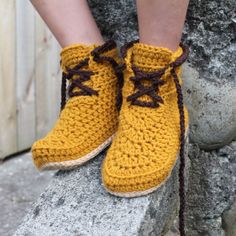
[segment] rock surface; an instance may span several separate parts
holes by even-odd
[[[225,236],[232,236],[236,235],[236,201],[232,204],[228,210],[224,212],[223,217],[223,227],[225,231]]]
[[[102,1],[100,0],[89,0],[90,7],[102,33],[106,38],[111,39],[111,38],[115,40],[119,43],[122,44],[126,42],[134,40],[138,37],[138,28],[136,10],[135,4],[135,0],[117,0],[119,1],[107,0]]]
[[[209,150],[222,147],[232,141],[236,136],[236,103],[234,102],[236,97],[236,5],[236,1],[232,0],[222,1],[218,0],[210,1],[203,1],[190,1],[183,37],[185,42],[190,46],[189,65],[188,77],[184,80],[186,88],[191,94],[190,108],[191,116],[191,140],[199,145],[203,149]]]
[[[131,236],[162,235],[167,231],[176,215],[178,194],[177,185],[177,165],[172,175],[167,182],[157,191],[147,196],[129,199],[115,197],[110,195],[101,187],[100,172],[100,167],[104,154],[98,158],[84,166],[76,170],[70,171],[60,171],[56,176],[30,212],[29,212],[22,224],[14,235],[17,236],[40,236],[45,235],[54,236],[70,236],[74,235],[93,236],[122,236],[127,235]]]
[[[189,46],[190,46],[191,52],[189,59],[192,67],[197,69],[200,75],[200,78],[223,85],[226,81],[235,85],[236,81],[236,10],[236,0],[225,0],[227,1],[216,0],[204,1],[200,0],[198,1],[190,1],[184,33],[183,37]]]
[[[187,204],[188,208],[187,215],[187,229],[188,227],[187,235],[194,236],[198,236],[202,235],[207,236],[225,236],[225,231],[229,232],[233,230],[234,225],[230,225],[229,217],[230,212],[227,214],[223,216],[224,212],[229,211],[233,206],[235,200],[236,194],[236,140],[230,144],[218,150],[207,152],[200,150],[197,145],[191,145],[189,155],[191,162],[189,181],[189,190],[187,196]],[[234,215],[235,220],[235,210],[230,213]],[[227,234],[227,236],[235,236],[232,234]],[[225,223],[223,224],[222,216]],[[233,222],[233,217],[231,219]]]
[[[190,138],[191,142],[196,143],[200,146],[201,149],[208,150],[212,150],[223,146],[231,142],[232,139],[236,137],[236,89],[226,82],[221,84],[202,79],[200,79],[199,74],[196,70],[190,67],[189,64],[185,64],[183,68],[184,91],[185,97],[185,101],[189,111],[190,121],[191,126],[190,133]]]
[[[13,234],[22,220],[22,219],[26,214],[28,210],[44,189],[49,183],[52,177],[53,173],[39,173],[35,168],[32,162],[31,155],[30,153],[24,153],[8,159],[0,163],[0,236],[9,236]]]

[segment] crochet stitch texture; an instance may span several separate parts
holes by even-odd
[[[177,97],[176,88],[169,67],[161,77],[162,82],[156,79],[157,76],[144,78],[145,73],[155,72],[169,65],[179,57],[183,52],[181,47],[174,53],[166,48],[156,47],[139,43],[135,43],[132,47],[128,49],[125,59],[126,68],[125,73],[125,78],[123,90],[123,102],[120,113],[118,130],[111,146],[104,161],[102,171],[102,177],[105,188],[111,193],[119,196],[128,197],[143,195],[153,191],[165,181],[171,173],[178,157],[180,142],[180,115],[177,102]],[[185,123],[186,128],[188,125],[188,112],[184,105]],[[180,77],[181,71],[181,67],[177,67],[176,70],[180,84],[183,84]],[[154,92],[150,89],[158,83],[159,84]]]
[[[32,149],[33,159],[35,164],[38,169],[63,169],[72,168],[83,163],[88,160],[94,157],[108,145],[117,128],[118,113],[116,105],[117,89],[117,77],[113,67],[109,61],[103,60],[96,61],[97,58],[103,56],[109,58],[113,58],[116,62],[118,59],[118,54],[113,42],[113,46],[103,51],[96,53],[95,52],[99,47],[96,45],[87,46],[80,44],[70,46],[63,49],[61,53],[61,65],[66,77],[70,75],[69,84],[69,93],[72,97],[69,98],[54,127],[43,139],[39,140],[33,144]],[[107,48],[106,44],[100,47]],[[77,67],[82,61],[82,66]]]

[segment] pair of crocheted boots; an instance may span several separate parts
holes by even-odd
[[[70,169],[80,165],[95,157],[112,142],[104,160],[102,168],[102,177],[104,185],[108,192],[118,196],[129,197],[139,196],[152,192],[168,179],[179,155],[184,162],[184,145],[188,124],[188,114],[183,102],[181,87],[182,81],[180,77],[181,65],[185,60],[188,52],[184,46],[180,45],[177,51],[173,52],[166,48],[156,47],[135,42],[130,43],[121,49],[122,61],[119,57],[115,42],[109,41],[100,46],[95,45],[87,46],[79,44],[64,48],[61,53],[61,63],[63,71],[62,92],[62,110],[54,128],[50,131],[46,137],[34,143],[32,149],[33,159],[37,168],[41,170],[50,169]],[[65,92],[67,80],[69,83],[68,87],[67,102]],[[121,97],[123,97],[122,105],[120,109]]]

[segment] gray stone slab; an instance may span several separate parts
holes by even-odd
[[[0,236],[11,236],[15,231],[18,226],[29,209],[44,189],[49,183],[52,177],[53,172],[39,173],[34,166],[32,162],[30,153],[23,153],[25,154],[18,155],[12,158],[0,163]]]
[[[235,198],[235,202],[230,206],[228,210],[227,210],[223,213],[222,224],[226,234],[224,235],[227,236],[231,236],[236,235],[236,200]]]
[[[235,232],[235,213],[235,207],[233,204],[235,200],[236,196],[236,140],[220,149],[209,152],[202,151],[197,145],[192,145],[189,154],[191,164],[189,178],[189,190],[187,196],[187,229],[187,235],[194,236],[204,235],[205,236],[236,236],[233,234],[229,234],[229,232]]]
[[[201,149],[208,150],[213,150],[224,146],[230,143],[236,136],[236,86],[234,86],[230,83],[225,81],[223,84],[215,83],[200,78],[199,74],[196,69],[191,68],[189,64],[185,63],[183,67],[183,77],[184,85],[183,87],[186,104],[188,108],[190,120],[190,136],[191,142],[198,144]]]
[[[176,215],[176,211],[178,203],[177,176],[177,165],[167,183],[157,191],[147,196],[129,199],[112,196],[105,191],[101,184],[101,177],[100,172],[101,164],[104,154],[101,154],[99,157],[78,169],[70,171],[59,171],[51,183],[25,218],[23,222],[14,235],[17,236],[55,236],[72,236],[76,235],[85,236],[123,236],[127,235],[131,236],[142,235],[161,235],[167,231]]]

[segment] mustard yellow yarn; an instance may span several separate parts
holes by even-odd
[[[97,45],[86,46],[79,44],[64,48],[61,53],[62,68],[66,73],[66,67],[72,68],[85,58],[89,58],[89,65],[83,68],[85,70],[89,69],[95,74],[91,76],[91,79],[83,83],[98,92],[98,96],[94,95],[90,96],[76,96],[69,98],[54,127],[44,138],[34,143],[32,147],[33,160],[37,168],[41,169],[45,164],[50,163],[76,160],[90,153],[112,136],[116,132],[117,126],[118,114],[116,106],[117,86],[117,78],[112,67],[108,62],[98,63],[94,61],[91,52]],[[117,59],[118,56],[116,48],[102,54]],[[81,90],[78,88],[74,88],[75,91]]]
[[[125,78],[123,90],[123,103],[120,114],[118,130],[116,135],[104,161],[102,171],[102,177],[104,185],[110,192],[117,193],[121,193],[142,192],[161,185],[171,173],[177,159],[180,143],[180,123],[179,112],[177,102],[177,95],[173,78],[170,78],[170,74],[168,69],[162,78],[167,82],[160,88],[159,94],[165,102],[156,108],[143,107],[134,105],[127,101],[127,97],[135,92],[134,84],[130,81],[130,77],[135,76],[131,66],[131,61],[133,60],[134,65],[143,71],[148,72],[152,72],[164,67],[181,55],[182,51],[181,47],[174,53],[166,48],[156,47],[139,43],[135,43],[133,47],[128,50],[125,60],[126,65]],[[184,108],[186,125],[187,128],[188,122],[188,115],[186,107]],[[150,97],[144,94],[141,101],[149,101]],[[180,66],[176,71],[180,77],[181,69]]]

